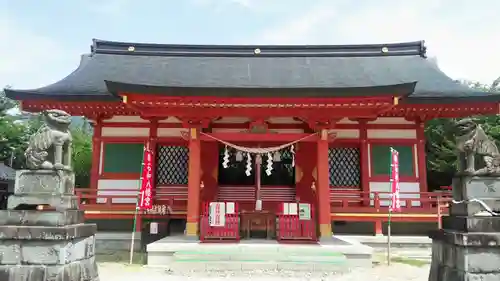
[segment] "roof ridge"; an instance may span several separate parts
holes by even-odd
[[[94,39],[91,48],[92,54],[138,55],[139,56],[200,56],[241,57],[257,57],[261,56],[268,57],[359,57],[382,56],[417,56],[426,57],[426,49],[424,41],[405,42],[401,43],[373,44],[345,45],[234,45],[204,45],[170,44],[140,43],[109,41]]]

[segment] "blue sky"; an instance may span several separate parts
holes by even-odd
[[[500,41],[497,37],[500,29],[500,1],[496,0],[266,0],[41,0],[0,0],[0,87],[11,85],[16,88],[29,88],[42,86],[59,80],[77,67],[80,55],[88,52],[92,38],[137,42],[199,44],[330,44],[379,43],[426,40],[430,56],[436,57],[440,68],[454,79],[469,79],[489,83],[500,75]]]

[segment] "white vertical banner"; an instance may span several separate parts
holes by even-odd
[[[226,214],[232,215],[235,214],[235,203],[233,202],[226,202]]]
[[[226,215],[225,207],[225,203],[223,202],[211,202],[209,207],[210,211],[209,222],[210,222],[210,226],[216,226],[214,227],[220,226],[224,226],[225,224],[225,213]]]

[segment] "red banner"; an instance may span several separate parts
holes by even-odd
[[[152,196],[153,190],[152,191],[153,184],[152,180],[154,179],[152,174],[153,170],[152,163],[152,158],[153,156],[151,150],[147,149],[144,151],[143,162],[142,179],[141,183],[139,208],[142,210],[148,210],[152,208],[153,204],[153,200]]]
[[[391,205],[390,207],[392,212],[400,212],[401,210],[400,194],[399,175],[399,152],[391,148],[391,176],[390,180],[391,188]]]

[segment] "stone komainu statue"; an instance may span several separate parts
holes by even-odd
[[[463,119],[455,123],[457,146],[459,154],[459,172],[463,174],[476,176],[485,175],[500,175],[500,155],[495,142],[488,137],[480,125],[476,123],[471,119]],[[484,163],[484,168],[476,169],[476,156],[481,156]]]
[[[44,123],[35,134],[30,137],[29,145],[25,152],[25,156],[27,163],[27,167],[30,169],[42,169],[71,170],[71,151],[72,137],[68,127],[71,123],[71,116],[67,113],[61,110],[52,109],[42,112],[44,120]]]

